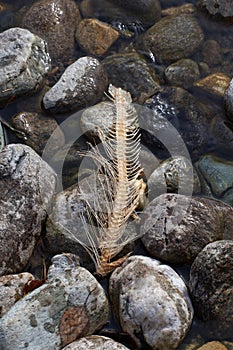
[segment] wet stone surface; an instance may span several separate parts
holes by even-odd
[[[74,342],[62,349],[65,350],[109,350],[107,349],[116,350],[127,350],[128,348],[122,344],[119,343],[109,338],[101,336],[91,335],[93,336],[84,337],[79,340]]]
[[[181,59],[170,65],[166,68],[165,72],[165,76],[167,81],[170,85],[183,87],[185,89],[191,88],[194,82],[199,78],[200,74],[198,66],[196,62],[192,60],[188,59]]]

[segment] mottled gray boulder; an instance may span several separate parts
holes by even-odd
[[[233,162],[211,155],[206,155],[201,157],[199,161],[195,163],[195,166],[199,175],[200,180],[203,194],[207,195],[210,197],[216,197],[228,204],[233,205]]]
[[[202,30],[199,25],[196,19],[193,15],[185,14],[177,15],[168,16],[163,18],[153,26],[147,30],[142,39],[142,43],[147,51],[151,52],[155,57],[157,61],[173,62],[179,59],[188,57],[195,53],[198,49],[203,41],[204,37]],[[141,41],[138,43],[141,44]]]
[[[114,350],[127,350],[128,348],[122,344],[119,343],[110,338],[109,338],[102,336],[93,335],[91,336],[84,337],[66,346],[63,350]]]
[[[44,40],[25,29],[19,28],[12,28],[0,33],[1,50],[0,63],[0,100],[5,100],[13,96],[18,96],[35,91],[42,85],[47,74],[50,69],[50,57],[47,51],[47,47]]]
[[[137,0],[133,2],[129,0],[121,1],[123,0],[83,0],[80,6],[81,11],[84,17],[92,17],[96,18],[103,19],[108,22],[114,23],[118,23],[124,25],[131,25],[135,26],[139,25],[139,29],[142,26],[147,27],[153,24],[160,19],[161,13],[160,2],[157,0]]]
[[[190,160],[186,158],[181,156],[169,158],[161,162],[159,166],[153,171],[148,180],[148,197],[150,201],[161,194],[168,192],[189,195],[195,194],[199,193],[201,189],[200,185],[200,181],[197,174],[196,170],[194,169]]]
[[[113,305],[113,309],[119,321],[123,331],[129,334],[136,344],[137,348],[143,349],[146,347],[153,349],[175,350],[182,341],[186,334],[191,324],[193,316],[193,311],[191,302],[189,298],[187,289],[183,281],[172,268],[166,265],[162,265],[159,261],[143,256],[132,256],[124,264],[113,272],[110,278],[110,285],[109,289],[110,295]]]
[[[19,300],[23,297],[23,288],[25,284],[32,280],[34,280],[34,276],[27,272],[20,273],[20,274],[1,276],[0,279],[0,318]],[[1,346],[1,342],[0,340],[0,344]]]
[[[19,350],[27,348],[29,350],[58,350],[77,339],[81,337],[92,333],[103,325],[107,321],[108,313],[108,302],[103,289],[94,277],[86,270],[78,266],[78,262],[75,256],[65,254],[53,258],[53,265],[49,268],[48,277],[46,283],[33,291],[17,302],[2,318],[0,322],[6,343],[7,349],[15,349]]]
[[[69,66],[65,71],[59,80],[45,95],[43,99],[43,102],[45,109],[51,112],[67,112],[74,109],[80,109],[97,103],[103,96],[105,90],[106,90],[108,82],[107,78],[102,66],[98,60],[94,58],[86,56],[79,59]]]
[[[232,78],[228,87],[225,92],[224,98],[225,108],[227,114],[230,119],[233,120],[233,80]]]
[[[231,222],[233,213],[233,208],[220,202],[205,198],[183,196],[178,194],[163,194],[152,201],[144,211],[142,219],[142,223],[140,229],[143,243],[151,256],[170,263],[181,264],[191,263],[197,255],[207,244],[217,240],[223,239],[223,237],[233,237],[233,231]]]
[[[201,8],[206,10],[212,15],[220,15],[223,17],[232,17],[233,15],[233,4],[232,0],[199,0],[198,5]]]
[[[75,48],[75,33],[77,24],[81,18],[78,7],[74,0],[41,0],[34,3],[24,15],[22,25],[36,34],[42,37],[48,44],[49,53],[55,61],[59,60],[64,63],[73,57]]]
[[[0,254],[1,258],[0,265],[0,275],[15,273],[19,272],[27,262],[40,235],[42,224],[46,216],[46,213],[49,208],[55,190],[56,178],[54,171],[28,146],[19,144],[10,144],[3,149],[0,153]]]
[[[133,51],[132,53],[122,53],[116,54],[109,56],[103,60],[103,66],[107,74],[110,83],[118,87],[120,87],[129,92],[134,100],[144,102],[146,99],[148,97],[159,91],[160,85],[159,78],[147,63],[143,57]]]
[[[200,74],[198,66],[196,62],[190,59],[181,59],[168,66],[164,72],[167,82],[171,85],[183,87],[185,89],[191,88],[192,87],[194,82],[199,79]]]
[[[24,142],[29,146],[35,150],[38,154],[42,155],[45,147],[49,139],[49,148],[46,152],[46,156],[53,156],[60,148],[64,146],[65,142],[64,134],[63,133],[55,119],[47,116],[41,113],[20,112],[11,119],[11,125],[16,131],[17,136],[22,139],[23,138]]]
[[[210,321],[212,332],[214,335],[225,339],[232,337],[233,309],[233,241],[224,240],[209,244],[200,252],[191,266],[190,279],[190,290],[195,309],[201,319]]]

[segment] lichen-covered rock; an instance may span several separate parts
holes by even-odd
[[[23,297],[23,288],[25,284],[32,280],[34,280],[34,276],[29,273],[25,272],[20,274],[1,276],[0,279],[0,318],[19,300]],[[0,344],[1,346],[1,342],[0,340]]]
[[[191,263],[202,249],[209,243],[229,236],[233,237],[233,231],[231,223],[233,212],[232,208],[220,202],[205,198],[195,197],[190,197],[177,194],[163,194],[153,200],[144,211],[142,219],[142,223],[140,229],[143,243],[151,256],[170,263],[180,264]],[[231,218],[228,222],[227,216]]]
[[[190,59],[181,59],[172,64],[167,67],[164,73],[167,81],[170,85],[183,87],[185,89],[191,88],[194,82],[199,79],[200,74],[198,66],[196,62]]]
[[[146,61],[143,57],[138,54],[134,52],[128,53],[122,53],[116,54],[109,56],[103,60],[103,66],[108,76],[109,82],[118,87],[120,87],[129,92],[134,100],[140,101],[144,102],[146,98],[152,95],[158,91],[160,87],[159,79],[152,69],[148,65]]]
[[[216,197],[220,199],[224,202],[228,204],[233,205],[233,162],[211,155],[205,155],[198,160],[195,164],[201,182],[202,192],[206,195],[212,197]]]
[[[233,241],[225,240],[208,244],[198,255],[191,266],[190,277],[190,290],[195,310],[201,318],[206,321],[209,320],[211,326],[210,328],[215,337],[226,339],[232,337],[233,307]]]
[[[168,16],[163,18],[153,26],[147,30],[145,34],[143,35],[142,42],[146,50],[152,53],[157,61],[173,62],[179,59],[188,57],[195,53],[195,52],[200,46],[204,38],[203,32],[194,16],[186,14],[181,14],[179,15]],[[141,44],[141,40],[139,43]]]
[[[55,190],[56,180],[56,176],[53,170],[28,146],[19,144],[10,144],[3,149],[0,153],[0,218],[1,222],[0,233],[0,254],[1,258],[0,265],[0,275],[15,273],[20,272],[30,257],[36,242],[40,235],[41,231],[41,227],[52,199]]]
[[[148,196],[150,201],[161,194],[169,192],[189,195],[190,194],[195,194],[199,193],[201,189],[200,185],[200,181],[197,174],[196,170],[194,169],[190,160],[186,158],[181,156],[169,158],[161,162],[161,164],[153,171],[148,180]]]
[[[80,109],[97,103],[103,96],[108,84],[108,80],[101,64],[97,59],[87,56],[79,59],[69,66],[65,71],[59,80],[45,95],[43,99],[43,104],[46,110],[53,112],[67,112],[74,109]]]
[[[31,93],[39,88],[43,83],[47,74],[50,69],[50,57],[47,51],[46,42],[36,35],[25,29],[19,28],[12,28],[0,33],[1,50],[0,71],[0,101],[5,100],[13,96],[19,96],[24,94]]]
[[[22,25],[43,38],[48,44],[49,53],[55,61],[59,60],[64,63],[74,56],[75,44],[75,33],[77,24],[81,18],[77,4],[72,0],[41,0],[34,3],[26,13],[24,16]]]
[[[47,150],[47,156],[51,156],[62,147],[65,143],[64,135],[55,119],[47,116],[41,113],[20,112],[11,119],[11,125],[16,131],[18,137],[23,139],[26,144],[34,149],[38,154],[42,155],[47,142],[50,140],[49,150]]]
[[[109,338],[102,336],[93,335],[91,336],[84,337],[66,346],[63,350],[114,350],[127,350],[128,348],[122,344],[119,343],[110,338]]]
[[[122,25],[139,25],[139,27],[148,27],[152,25],[160,19],[161,13],[160,2],[157,0],[137,0],[133,2],[129,0],[83,0],[80,6],[81,11],[84,17],[89,17],[103,19],[108,22],[113,23],[118,23]]]
[[[109,289],[110,295],[113,305],[113,309],[119,321],[123,331],[130,335],[138,348],[143,349],[147,346],[154,350],[158,349],[171,350],[176,349],[183,339],[187,332],[191,324],[193,315],[192,305],[185,285],[183,281],[172,268],[148,257],[138,256],[132,256],[124,264],[113,272],[110,278],[110,285]]]
[[[76,257],[68,254],[53,257],[53,265],[49,268],[48,277],[46,283],[27,295],[16,303],[2,318],[0,322],[6,343],[7,349],[14,349],[21,350],[27,348],[29,350],[58,350],[77,339],[81,337],[92,333],[106,322],[108,315],[108,302],[103,289],[94,277],[86,270],[80,267]]]
[[[220,15],[225,18],[230,17],[232,17],[233,15],[232,1],[226,0],[199,0],[198,5],[201,8],[206,10],[212,15]]]
[[[79,24],[76,33],[76,38],[78,43],[83,50],[91,54],[95,55],[100,56],[104,55],[114,42],[118,39],[119,35],[118,31],[117,31],[108,24],[100,21],[96,19],[83,19]]]

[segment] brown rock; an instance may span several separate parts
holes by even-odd
[[[196,350],[227,350],[227,348],[221,343],[217,341],[212,341],[210,342],[209,342],[205,344]]]
[[[229,85],[231,80],[228,76],[223,73],[215,73],[210,75],[209,75],[204,78],[197,81],[192,84],[196,87],[212,95],[221,96],[219,97],[224,97],[225,92]]]
[[[196,9],[194,5],[192,4],[184,4],[184,5],[172,7],[167,8],[162,10],[161,13],[162,16],[178,15],[181,14],[192,14],[196,13]]]
[[[203,61],[207,63],[209,65],[215,65],[220,64],[222,60],[221,53],[221,47],[217,41],[213,40],[208,40],[204,42],[202,51],[203,57]]]
[[[119,37],[119,33],[109,25],[96,19],[84,19],[79,23],[76,34],[76,38],[81,48],[88,53],[100,56],[104,55],[110,47]]]

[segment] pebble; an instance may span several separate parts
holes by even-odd
[[[0,101],[9,99],[13,96],[18,97],[18,96],[33,92],[39,89],[43,84],[50,69],[50,57],[47,51],[46,44],[44,40],[25,29],[19,28],[12,28],[0,33],[1,50],[0,71]]]
[[[164,73],[167,81],[170,85],[183,87],[184,89],[188,89],[192,87],[194,82],[199,79],[200,75],[200,72],[198,66],[196,62],[190,59],[182,59],[175,62],[167,67]]]
[[[195,81],[193,85],[201,91],[206,92],[211,95],[213,95],[219,97],[224,97],[224,95],[229,85],[231,80],[226,74],[222,73],[214,73],[212,74],[207,76],[202,79]]]
[[[91,336],[84,337],[70,344],[64,348],[62,349],[65,350],[110,350],[108,349],[115,350],[125,350],[129,349],[125,346],[117,342],[110,338],[102,336],[93,335]]]
[[[68,67],[62,75],[58,82],[46,93],[43,99],[43,104],[45,109],[50,112],[57,113],[61,113],[71,111],[71,110],[84,108],[99,102],[102,97],[108,85],[108,81],[102,66],[98,60],[92,57],[86,56],[80,58]]]
[[[179,6],[170,7],[166,8],[161,11],[161,15],[164,16],[176,15],[185,14],[195,14],[196,12],[196,8],[193,4],[189,3],[186,3],[186,4]]]
[[[78,7],[74,0],[43,0],[39,1],[36,1],[29,9],[24,16],[22,23],[23,27],[42,37],[48,44],[49,52],[54,62],[59,61],[63,63],[66,63],[73,58],[75,47],[75,37],[76,25],[81,19]]]
[[[34,276],[27,272],[25,272],[20,274],[1,276],[0,279],[0,318],[19,300],[23,297],[23,290],[22,290],[25,284],[32,280],[34,280]]]
[[[118,39],[119,35],[118,31],[113,28],[108,24],[100,21],[97,19],[83,19],[78,25],[76,33],[76,37],[77,41],[80,46],[84,51],[97,56],[103,56],[115,41]]]
[[[217,157],[213,155],[206,155],[201,157],[199,161],[195,163],[195,166],[199,175],[201,181],[201,185],[203,194],[210,196],[216,197],[220,199],[224,202],[228,204],[233,205],[233,161],[228,161],[222,158]]]
[[[212,341],[210,342],[209,342],[198,348],[197,350],[228,350],[223,344],[218,341]]]
[[[83,17],[90,17],[94,18],[103,19],[108,22],[113,23],[117,23],[122,26],[129,25],[135,26],[139,28],[149,27],[159,20],[161,16],[161,9],[159,0],[137,0],[133,2],[129,0],[83,0],[80,5],[80,9]]]
[[[29,259],[36,243],[41,233],[41,228],[46,216],[46,212],[49,208],[55,190],[56,182],[56,176],[54,172],[30,147],[20,144],[8,144],[0,153],[0,216],[1,220],[0,239],[0,254],[1,258],[0,265],[0,275],[16,273],[21,271]]]
[[[128,53],[122,53],[111,55],[104,59],[102,63],[108,77],[110,83],[127,91],[131,94],[132,98],[140,103],[145,101],[145,99],[157,92],[159,90],[160,86],[159,78],[147,63],[145,59],[142,56],[135,52],[130,52]]]
[[[233,240],[222,240],[208,244],[198,255],[191,266],[189,286],[195,310],[200,318],[205,321],[209,320],[211,325],[209,331],[212,331],[212,337],[213,335],[219,339],[226,339],[232,337],[233,307]]]
[[[140,256],[132,256],[120,267],[115,270],[110,277],[109,288],[110,298],[113,304],[113,310],[121,325],[123,331],[129,334],[135,343],[137,348],[143,349],[146,347],[153,349],[175,350],[184,338],[191,324],[193,316],[193,311],[191,302],[189,298],[187,289],[183,281],[172,268],[148,257]]]
[[[70,254],[65,254],[53,257],[51,266],[49,269],[46,283],[28,294],[14,305],[2,318],[0,322],[5,337],[7,348],[20,350],[26,348],[29,350],[58,350],[80,337],[91,334],[103,325],[107,320],[109,310],[108,303],[104,290],[93,276],[86,270],[80,266],[76,257]]]
[[[63,133],[57,123],[55,119],[47,116],[41,113],[20,112],[11,119],[11,124],[13,128],[14,128],[21,133],[16,133],[19,138],[23,139],[25,143],[33,149],[41,156],[48,141],[50,142],[48,151],[47,156],[51,156],[62,147],[63,147],[65,143],[65,139]]]
[[[225,205],[221,202],[215,201],[210,199],[197,197],[190,197],[178,194],[163,194],[151,201],[143,213],[140,229],[141,237],[142,242],[151,256],[171,264],[190,264],[196,257],[199,252],[209,243],[221,239],[225,236],[229,236],[233,237],[233,231],[230,222],[232,220],[233,210],[230,206]],[[228,220],[226,216],[230,217]]]
[[[142,43],[146,50],[152,53],[157,62],[173,62],[183,58],[187,58],[196,52],[199,48],[204,38],[204,35],[196,19],[193,15],[183,14],[178,15],[168,16],[163,18],[158,22],[146,31],[142,38]],[[141,45],[141,38],[139,43]]]
[[[220,15],[224,18],[231,17],[233,16],[233,12],[232,3],[228,0],[220,0],[222,1],[214,0],[199,0],[198,2],[198,6],[202,9],[204,9],[208,11],[210,15]]]
[[[210,126],[210,133],[212,137],[211,139],[212,143],[212,147],[213,151],[216,151],[217,155],[220,151],[221,153],[229,155],[229,158],[232,159],[233,149],[233,141],[232,124],[231,120],[229,120],[226,116],[221,113],[220,114],[216,114],[212,120]]]

